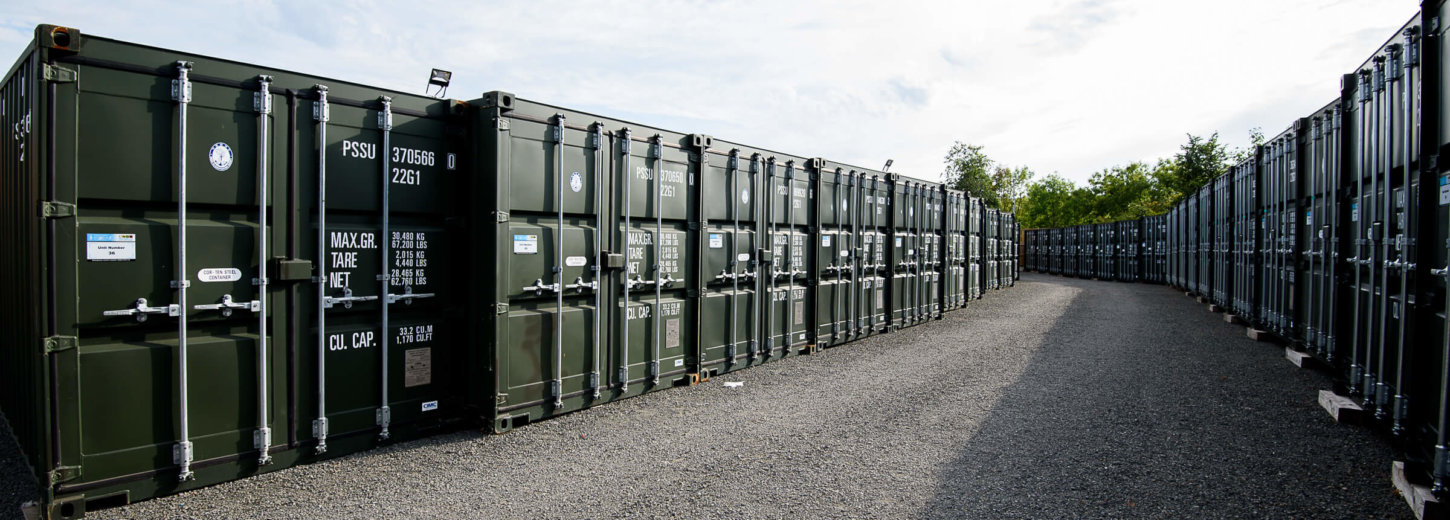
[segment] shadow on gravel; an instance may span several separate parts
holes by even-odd
[[[1389,483],[1390,451],[1366,430],[1334,424],[1317,406],[1314,393],[1330,384],[1323,374],[1296,369],[1283,360],[1283,351],[1245,339],[1242,327],[1228,324],[1178,292],[1162,286],[1089,281],[1038,275],[1030,281],[1083,289],[1053,326],[1022,377],[1007,388],[978,431],[938,480],[940,488],[919,516],[931,518],[1257,517],[1404,518],[1409,512]]]
[[[3,413],[0,411],[0,518],[12,518],[21,516],[21,505],[27,502],[39,500],[38,485]]]

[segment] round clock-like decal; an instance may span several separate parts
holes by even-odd
[[[222,142],[218,142],[211,147],[208,155],[211,166],[218,171],[221,172],[228,170],[233,162],[233,154],[231,148],[226,144]]]

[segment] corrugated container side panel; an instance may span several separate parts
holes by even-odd
[[[3,323],[4,344],[0,348],[0,404],[14,434],[33,469],[42,472],[49,470],[48,417],[44,404],[48,399],[48,369],[42,343],[44,332],[42,303],[50,300],[41,293],[43,256],[37,202],[48,196],[40,189],[44,139],[38,133],[52,128],[47,113],[42,111],[40,86],[44,84],[37,76],[40,54],[32,48],[20,59],[0,90],[3,107],[0,119],[12,136],[0,150],[0,187],[3,204],[3,228],[10,251],[0,257],[0,273],[4,274],[0,290],[0,319]]]

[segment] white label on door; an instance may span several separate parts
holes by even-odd
[[[570,256],[565,258],[565,265],[571,267],[581,267],[587,265],[588,259],[584,256]]]
[[[737,256],[737,261],[742,262],[748,262],[750,259],[750,254],[746,253],[742,253]]]
[[[231,148],[226,143],[220,142],[216,142],[210,149],[208,153],[208,158],[211,165],[216,171],[222,172],[228,170],[233,162],[233,154]]]
[[[513,254],[537,254],[538,250],[538,235],[531,235],[517,234],[513,236]]]
[[[900,248],[903,244],[903,240],[900,236],[895,239],[895,246]]]
[[[840,255],[841,257],[845,257],[849,256],[849,251],[844,249],[840,251]]]
[[[822,235],[822,242],[821,247],[831,247],[831,235]]]
[[[582,177],[580,173],[576,171],[571,174],[570,181],[570,187],[573,192],[578,192],[582,189],[583,185]]]
[[[1441,176],[1439,179],[1439,205],[1445,205],[1450,204],[1450,176]]]
[[[242,279],[242,270],[235,268],[205,268],[198,271],[197,277],[200,282],[233,282]]]
[[[136,234],[113,234],[87,233],[86,238],[86,260],[91,261],[134,261],[136,257]]]
[[[741,202],[748,205],[750,198],[750,194],[748,189],[742,189],[741,194]]]
[[[677,367],[683,367],[684,365],[684,360],[682,359],[676,359],[674,362],[674,366]]]
[[[717,233],[710,233],[708,237],[708,248],[714,249],[723,248],[723,234]]]
[[[426,401],[421,404],[421,411],[425,412],[430,411],[436,411],[438,408],[438,401],[434,400],[435,401]]]

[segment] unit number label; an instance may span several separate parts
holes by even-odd
[[[88,233],[86,237],[86,260],[91,261],[134,261],[136,257],[136,234],[110,234]]]
[[[538,235],[522,234],[517,234],[513,236],[513,254],[537,254],[538,250]]]

